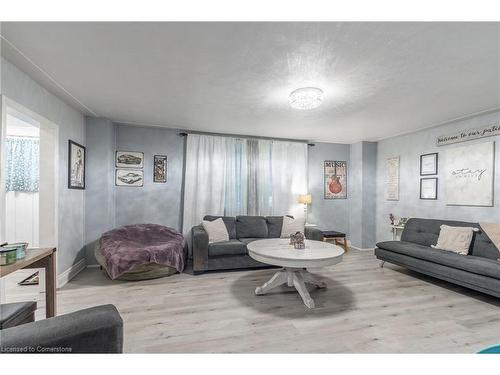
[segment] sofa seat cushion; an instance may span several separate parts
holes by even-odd
[[[493,278],[500,279],[500,262],[486,258],[467,255],[460,255],[446,250],[435,249],[410,242],[402,241],[387,241],[378,243],[377,247],[382,249],[391,251],[405,255],[450,267],[481,275],[488,276]]]
[[[247,254],[247,249],[246,244],[238,240],[233,239],[228,241],[209,244],[208,249],[208,255],[211,256],[239,255],[243,255]]]
[[[236,232],[237,238],[268,238],[268,228],[266,218],[262,216],[236,216]]]
[[[246,245],[247,245],[251,242],[259,240],[262,240],[262,238],[240,238],[239,241],[240,241]]]

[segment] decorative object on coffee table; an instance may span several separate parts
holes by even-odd
[[[299,232],[297,232],[294,236],[294,248],[297,249],[304,249],[305,247],[305,237],[303,233]]]
[[[278,286],[285,284],[291,287],[295,287],[302,299],[305,305],[309,308],[314,308],[315,304],[306,287],[305,283],[313,284],[320,288],[326,287],[326,284],[308,272],[306,268],[316,268],[330,266],[341,262],[344,251],[338,246],[320,241],[305,240],[305,249],[297,250],[290,246],[287,239],[272,238],[250,242],[248,245],[248,254],[257,261],[267,264],[283,267],[267,282],[255,289],[255,295],[261,295],[265,294],[270,290]]]
[[[333,240],[335,244],[339,244],[339,243],[343,245],[345,251],[347,252],[348,250],[346,235],[346,234],[341,232],[335,231],[322,231],[323,235],[323,241],[328,242],[326,241]]]

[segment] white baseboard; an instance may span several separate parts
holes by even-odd
[[[372,251],[376,248],[361,248],[350,245],[349,247],[355,249],[355,250],[364,251]]]
[[[86,267],[86,261],[85,259],[81,259],[81,260],[74,264],[69,268],[58,276],[57,279],[57,287],[60,288],[62,287],[79,273],[85,269]]]

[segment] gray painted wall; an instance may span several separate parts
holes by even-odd
[[[452,132],[483,126],[500,119],[500,110],[492,113],[480,115],[441,126],[409,134],[378,141],[377,190],[377,241],[392,239],[388,216],[391,212],[397,217],[417,217],[459,220],[475,222],[482,221],[500,221],[499,199],[500,195],[500,136],[492,137],[452,145],[435,147],[435,137]],[[495,141],[495,163],[496,167],[495,178],[495,207],[445,206],[445,190],[443,170],[446,163],[445,151],[449,148],[469,144],[486,142]],[[439,152],[438,185],[438,201],[419,200],[419,155],[433,152]],[[384,164],[387,157],[400,155],[400,201],[386,201],[384,194]]]
[[[140,188],[130,187],[116,187],[115,203],[116,207],[116,226],[141,223],[154,223],[168,226],[180,231],[182,218],[181,203],[181,197],[183,178],[184,148],[185,138],[179,135],[177,130],[155,127],[144,127],[116,124],[116,150],[144,152],[144,187]],[[156,154],[168,156],[167,183],[153,183],[153,157]],[[114,184],[114,180],[110,183]]]
[[[85,125],[84,116],[77,110],[71,107],[46,90],[14,65],[2,57],[1,72],[2,84],[1,93],[32,111],[58,125],[59,129],[59,178],[58,211],[59,218],[57,262],[59,274],[84,257],[84,245],[85,209],[84,211],[85,191],[67,189],[68,140],[71,139],[85,146]]]
[[[349,224],[350,230],[350,238],[352,246],[361,247],[362,239],[362,211],[363,207],[362,200],[362,180],[363,176],[362,171],[362,150],[363,152],[362,142],[358,142],[350,146],[350,162],[351,166],[350,170],[349,179],[350,208],[346,218]]]
[[[122,124],[112,124],[106,119],[87,118],[87,147],[88,153],[86,213],[87,260],[90,265],[96,263],[93,253],[96,239],[105,231],[118,226],[145,222],[162,224],[180,230],[182,222],[182,196],[185,143],[178,130]],[[324,229],[333,229],[349,233],[349,223],[346,219],[349,215],[349,200],[323,200],[323,160],[345,160],[349,163],[349,145],[341,144],[316,143],[315,147],[309,147],[309,180],[310,192],[313,196],[313,202],[309,210],[309,221]],[[136,151],[145,152],[145,171],[144,188],[125,187],[115,187],[114,174],[114,150]],[[152,164],[154,154],[164,154],[168,156],[167,184],[152,183]]]
[[[375,213],[376,211],[376,175],[377,153],[377,143],[373,142],[359,142],[351,145],[350,149],[351,171],[350,177],[351,194],[349,215],[350,239],[353,246],[364,249],[373,247],[375,243],[376,221]]]
[[[309,191],[312,195],[312,203],[309,208],[308,221],[318,225],[318,228],[326,230],[336,230],[349,234],[349,221],[346,219],[349,215],[349,205],[351,201],[350,197],[352,186],[348,180],[348,199],[324,199],[324,160],[331,160],[346,161],[348,166],[348,179],[351,172],[350,157],[349,152],[350,146],[346,144],[316,143],[314,147],[309,147],[308,162],[308,181]]]
[[[86,256],[88,264],[97,264],[94,255],[95,241],[105,232],[115,227],[115,187],[113,182],[114,174],[115,132],[115,126],[110,120],[99,118],[86,117],[87,158],[86,162],[87,168],[86,174],[85,209],[86,212],[85,219]]]

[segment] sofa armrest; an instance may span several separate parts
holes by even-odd
[[[192,228],[192,247],[193,269],[194,272],[199,271],[204,271],[208,269],[208,252],[209,238],[207,233],[201,224]]]
[[[0,331],[0,351],[6,353],[121,353],[123,349],[123,321],[114,305],[102,305],[47,319],[25,324]]]
[[[305,227],[304,232],[306,239],[319,241],[323,241],[323,235],[322,231],[316,228],[312,227]]]

